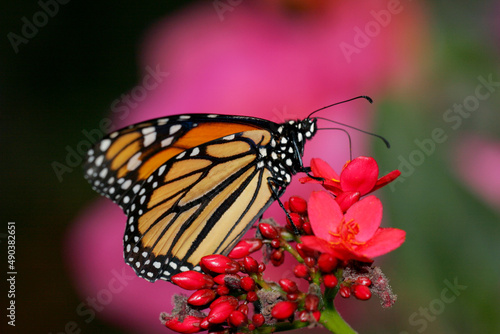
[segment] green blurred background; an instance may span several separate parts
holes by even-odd
[[[435,128],[443,128],[447,137],[421,164],[402,174],[405,180],[383,190],[385,217],[392,225],[406,230],[408,235],[405,246],[384,258],[382,265],[399,297],[396,307],[380,311],[377,300],[354,307],[366,308],[363,322],[352,314],[348,320],[363,333],[500,333],[500,242],[499,207],[487,203],[464,183],[458,172],[454,155],[457,143],[469,133],[481,134],[494,141],[500,141],[500,95],[496,90],[456,131],[443,121],[444,112],[474,92],[480,75],[499,80],[500,27],[494,24],[500,13],[500,2],[486,1],[426,1],[427,20],[426,24],[430,38],[423,82],[413,89],[397,90],[375,97],[377,113],[375,132],[390,138],[393,147],[388,151],[375,144],[373,154],[381,163],[381,172],[392,170],[418,150],[414,141],[428,139]],[[15,54],[7,37],[8,32],[20,30],[21,18],[40,10],[36,1],[22,1],[3,3],[0,13],[3,39],[0,45],[0,118],[2,186],[0,245],[5,265],[7,221],[16,221],[18,275],[16,284],[17,318],[16,333],[60,333],[68,321],[77,319],[75,308],[80,302],[63,261],[63,239],[70,223],[86,203],[97,197],[83,178],[79,167],[64,176],[64,182],[59,182],[51,166],[52,161],[64,161],[67,145],[74,147],[82,138],[82,129],[93,129],[108,112],[111,101],[137,84],[140,78],[138,67],[139,44],[149,26],[168,15],[174,16],[195,1],[183,1],[176,3],[148,2],[130,5],[115,1],[93,3],[74,0],[60,7],[58,14]],[[82,329],[82,333],[122,333],[118,328],[97,318]],[[439,302],[448,283],[456,281],[462,288],[452,302]],[[424,320],[425,307],[430,310],[428,321]],[[7,326],[3,311],[1,329]]]

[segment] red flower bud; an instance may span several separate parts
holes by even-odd
[[[306,295],[304,306],[305,310],[310,312],[317,311],[319,303],[319,297],[315,295],[311,294],[307,294],[309,295]]]
[[[214,284],[213,278],[205,274],[194,271],[185,271],[187,272],[182,272],[175,275],[171,277],[171,281],[175,284],[184,289],[189,290],[195,290],[207,288],[211,288]]]
[[[229,319],[228,319],[230,324],[236,327],[238,327],[246,323],[247,321],[247,316],[245,315],[241,312],[237,310],[235,310],[229,315]]]
[[[255,327],[259,327],[263,325],[265,321],[265,319],[263,315],[258,313],[252,316],[252,323],[253,323]]]
[[[355,282],[357,284],[366,286],[370,286],[372,283],[370,279],[367,277],[361,276],[357,278]]]
[[[271,253],[270,259],[273,265],[276,266],[280,266],[284,261],[284,254],[283,250],[279,249],[274,249]]]
[[[322,273],[329,273],[333,271],[337,266],[338,264],[338,260],[331,254],[325,253],[323,253],[319,256],[318,261],[318,266]]]
[[[187,301],[190,304],[196,306],[201,306],[206,304],[214,300],[216,296],[216,292],[214,290],[210,289],[200,289],[192,294]]]
[[[225,295],[218,298],[214,301],[212,303],[210,306],[210,308],[212,308],[216,306],[217,304],[225,302],[228,302],[234,306],[235,309],[238,306],[239,302],[237,298],[233,296],[229,296]]]
[[[321,312],[320,311],[316,311],[312,313],[316,321],[319,321],[321,316]]]
[[[314,266],[316,262],[314,258],[312,257],[308,257],[304,258],[304,264],[310,268]]]
[[[355,284],[353,285],[352,285],[351,289],[355,297],[360,300],[366,300],[370,299],[372,294],[370,290],[367,286],[363,285]]]
[[[243,265],[247,273],[251,274],[252,273],[257,273],[258,269],[258,263],[256,260],[249,256],[248,256],[243,259]]]
[[[290,211],[304,215],[307,211],[307,202],[303,198],[296,196],[291,196],[288,202]]]
[[[299,229],[302,227],[303,221],[302,217],[297,213],[291,212],[290,211],[289,215],[292,220],[293,224],[294,225]],[[287,216],[287,223],[291,228],[292,226]]]
[[[303,258],[310,257],[315,257],[315,251],[308,248],[303,244],[302,243],[298,243],[297,245],[296,243],[296,249],[301,257]]]
[[[254,302],[258,300],[258,296],[256,292],[254,291],[249,291],[247,294],[246,300],[249,302]]]
[[[223,255],[217,254],[205,256],[201,259],[200,264],[205,268],[216,273],[223,274],[223,273],[232,274],[236,274],[240,269],[238,262],[234,261]]]
[[[342,284],[339,290],[339,294],[344,298],[349,298],[351,294],[351,290],[347,286],[343,285]]]
[[[272,239],[271,243],[271,247],[275,248],[276,249],[280,248],[281,244],[280,240],[277,238],[273,239]]]
[[[211,309],[207,317],[209,323],[214,324],[219,324],[224,322],[235,309],[234,305],[228,301],[224,302],[222,302],[217,304],[213,307]]]
[[[206,317],[204,318],[203,318],[200,324],[200,327],[206,330],[207,329],[210,327],[210,323],[208,322],[208,318]]]
[[[254,290],[256,285],[254,280],[252,277],[246,276],[248,277],[243,277],[240,282],[240,285],[243,290],[248,291],[252,291]]]
[[[260,263],[258,267],[258,272],[261,273],[265,271],[266,267],[264,263]]]
[[[296,283],[294,281],[284,278],[286,279],[280,279],[279,282],[280,285],[283,290],[287,293],[292,293],[297,292],[298,288]]]
[[[239,282],[241,278],[239,275],[235,274],[220,274],[213,278],[214,282],[220,285],[227,285],[231,287],[237,288],[239,286]]]
[[[307,267],[303,264],[299,264],[295,266],[294,271],[295,276],[299,278],[306,278],[308,275],[308,271]]]
[[[308,235],[312,235],[314,234],[312,228],[311,223],[307,221],[306,221],[302,224],[302,228],[305,234]]]
[[[337,285],[338,281],[337,277],[335,275],[331,274],[328,274],[323,276],[323,282],[326,288],[333,288]]]
[[[269,239],[274,239],[278,237],[280,235],[279,234],[275,227],[269,224],[265,223],[260,223],[259,226],[259,230],[264,238]]]
[[[247,304],[242,304],[238,306],[237,309],[239,311],[246,315],[248,315],[249,309]]]
[[[229,294],[230,290],[228,286],[224,285],[219,285],[221,286],[218,286],[216,290],[217,290],[217,294],[221,296],[223,296]]]
[[[195,333],[201,331],[200,324],[203,319],[193,316],[186,316],[181,323],[177,317],[172,318],[168,319],[163,319],[165,326],[170,329],[177,332],[184,333]]]
[[[287,299],[290,301],[296,301],[298,299],[299,295],[299,293],[288,293],[287,295]]]
[[[263,244],[261,239],[244,239],[239,242],[232,250],[229,254],[228,257],[232,259],[237,259],[242,258],[258,250],[262,247]]]
[[[280,301],[272,308],[271,313],[272,317],[273,317],[279,320],[283,320],[289,318],[295,311],[297,307],[297,303],[289,301]]]

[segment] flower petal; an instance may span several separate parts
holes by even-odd
[[[371,195],[352,205],[347,211],[345,215],[345,221],[348,222],[353,220],[359,225],[359,231],[355,239],[360,242],[365,242],[371,239],[379,227],[381,222],[383,208],[380,200],[376,196]]]
[[[313,236],[302,236],[301,239],[302,243],[308,248],[318,251],[322,253],[333,253],[333,249],[330,244],[325,240],[324,239]]]
[[[313,175],[317,177],[321,177],[330,180],[334,180],[338,181],[340,178],[330,165],[321,159],[317,158],[313,158],[312,160],[311,158],[311,169],[313,173]]]
[[[343,214],[338,204],[330,194],[324,191],[318,191],[312,193],[308,203],[308,213],[312,229],[315,235],[328,241],[331,237],[331,232],[336,233],[343,217]]]
[[[367,257],[371,258],[385,254],[399,247],[405,240],[406,232],[403,230],[395,228],[381,228],[376,231],[374,236],[368,242],[363,245],[356,247],[356,252],[362,254]]]
[[[339,205],[342,211],[345,212],[355,203],[359,200],[360,196],[360,192],[343,192],[336,197],[335,200]]]
[[[361,156],[351,161],[344,169],[341,174],[340,182],[343,191],[359,191],[363,195],[369,193],[375,185],[377,181],[379,170],[374,158]]]
[[[382,177],[377,180],[376,184],[372,190],[373,191],[374,191],[384,186],[393,181],[402,174],[401,173],[399,170],[395,170]]]

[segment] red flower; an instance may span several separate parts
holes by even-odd
[[[309,217],[315,236],[302,236],[301,240],[305,246],[318,251],[331,254],[341,260],[356,260],[366,262],[373,262],[372,258],[389,252],[400,246],[405,241],[405,231],[393,228],[379,228],[382,217],[382,205],[379,199],[374,196],[369,196],[351,206],[344,215],[339,205],[328,192],[313,192],[309,201]]]
[[[177,332],[182,333],[195,333],[201,331],[200,324],[202,319],[198,317],[187,315],[182,321],[177,317],[164,318],[163,321],[165,326],[170,329]]]
[[[325,179],[322,181],[313,179],[309,177],[304,177],[300,179],[300,183],[319,183],[336,196],[336,200],[344,213],[349,207],[358,201],[360,197],[370,193],[390,183],[400,175],[400,171],[395,170],[380,178],[378,178],[379,171],[377,162],[373,158],[369,157],[360,156],[345,164],[339,177],[337,173],[324,161],[318,158],[312,158],[311,163],[312,175]]]

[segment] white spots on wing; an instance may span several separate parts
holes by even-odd
[[[277,130],[277,132],[281,134],[283,131],[283,126],[280,126]]]
[[[190,154],[190,156],[195,156],[200,153],[200,149],[197,147],[195,147]]]
[[[148,184],[149,183],[153,180],[153,175],[150,175],[147,180]]]
[[[108,179],[108,184],[110,184],[114,183],[115,179],[116,178],[112,177]]]
[[[144,251],[141,255],[145,258],[148,256],[148,252]]]
[[[176,124],[172,126],[171,126],[169,130],[169,134],[171,135],[174,134],[179,131],[182,127],[180,124]]]
[[[286,144],[288,141],[286,137],[282,137],[281,142],[282,144]]]
[[[305,134],[306,137],[309,138],[313,135],[312,134],[310,131],[307,131]]]
[[[143,195],[140,200],[140,203],[141,205],[144,204],[145,200],[146,200],[146,196],[144,195]]]
[[[159,261],[155,261],[154,263],[153,261],[153,266],[157,269],[159,269],[161,267],[161,263]]]
[[[257,164],[257,168],[263,168],[264,166],[264,162],[263,161],[259,161]]]
[[[131,245],[129,244],[127,244],[126,248],[126,252],[129,253],[131,249]]]
[[[87,171],[87,174],[90,175],[93,173],[93,168],[89,168]]]
[[[156,188],[158,186],[158,182],[156,181],[155,181],[152,186],[154,188]]]
[[[125,196],[123,199],[123,203],[125,204],[129,203],[130,199],[129,196]]]
[[[113,194],[115,192],[115,188],[114,187],[110,187],[112,188],[109,188],[108,192],[110,193],[108,194]]]
[[[166,165],[162,165],[159,169],[158,172],[158,176],[161,176],[164,172],[166,168]]]
[[[142,188],[140,192],[139,191],[139,195],[143,195],[145,192],[146,191],[145,188]]]
[[[139,184],[136,184],[132,189],[133,192],[136,193],[141,189],[139,188],[141,188]]]
[[[180,269],[180,271],[185,272],[185,271],[189,271],[189,268],[185,266],[181,266]]]
[[[148,272],[146,275],[151,278],[155,275],[151,272]]]
[[[134,170],[139,166],[140,166],[142,162],[139,158],[140,158],[142,154],[141,152],[137,152],[135,155],[130,158],[127,164],[127,168],[129,171],[133,171]]]
[[[144,136],[144,140],[143,143],[144,147],[148,147],[150,145],[155,142],[156,138],[156,132],[152,132]]]
[[[218,115],[212,114],[206,116],[209,118],[214,118],[218,117]]]
[[[119,184],[121,184],[126,180],[124,178],[121,178],[117,180],[118,185]]]
[[[289,147],[288,152],[292,154],[294,153],[294,149],[291,147]]]
[[[261,147],[260,149],[259,147],[259,152],[262,157],[266,157],[267,155],[267,149],[263,147]]]
[[[301,132],[299,132],[297,136],[298,136],[298,142],[302,142],[303,140],[303,136]]]
[[[273,160],[277,160],[278,158],[277,154],[275,153],[277,152],[273,152],[272,151],[271,156]]]
[[[225,137],[222,138],[225,140],[232,140],[236,137],[235,136],[234,134],[230,135],[229,135]]]
[[[135,246],[132,251],[135,253],[137,253],[139,251],[139,247]]]
[[[291,178],[289,174],[286,174],[286,180],[289,184],[291,182]]]
[[[142,130],[143,135],[146,135],[154,132],[155,130],[156,129],[152,126],[144,128]]]
[[[167,118],[163,118],[165,119],[161,119],[157,121],[157,124],[161,126],[162,125],[166,124],[167,123],[169,119]]]
[[[161,147],[165,147],[171,145],[173,141],[174,137],[169,137],[161,141]]]
[[[101,141],[100,146],[100,150],[104,152],[105,151],[108,149],[112,142],[110,139],[105,139]]]
[[[96,157],[95,164],[96,166],[100,166],[102,163],[104,159],[104,155],[100,155],[97,159]]]
[[[105,178],[106,174],[107,176],[108,170],[107,168],[103,168],[100,172],[99,175],[101,178]]]
[[[170,268],[171,266],[174,270],[177,269],[177,264],[174,262],[170,262],[169,264]]]
[[[178,119],[185,120],[189,119],[192,117],[189,115],[182,115],[178,117],[180,118]]]
[[[92,149],[91,149],[86,153],[90,156],[92,156],[94,154],[94,150]]]
[[[119,133],[117,132],[119,131],[116,131],[112,133],[108,136],[113,139],[117,137]]]
[[[186,152],[187,151],[185,151],[181,152],[181,153],[177,155],[176,159],[181,159],[185,156]]]

